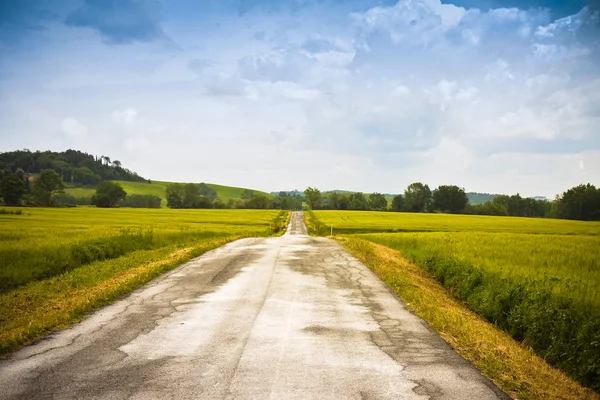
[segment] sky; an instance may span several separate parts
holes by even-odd
[[[421,181],[433,188],[452,183],[469,191],[551,197],[581,183],[600,185],[600,1],[537,0],[399,0],[0,0],[0,152],[20,149],[61,151],[71,148],[120,160],[124,166],[154,180],[215,183],[271,191],[313,188],[371,192],[400,193],[412,182]]]

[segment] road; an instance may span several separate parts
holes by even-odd
[[[210,252],[181,266],[122,299],[92,314],[82,322],[15,353],[0,362],[0,399],[72,398],[125,399],[495,399],[507,397],[470,364],[458,355],[420,319],[412,314],[371,271],[333,240],[308,237],[301,212],[293,214],[287,233],[283,237],[242,239]]]

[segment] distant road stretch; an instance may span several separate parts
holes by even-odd
[[[55,334],[0,361],[0,399],[68,398],[129,399],[493,399],[508,398],[405,307],[371,271],[331,239],[307,237],[302,212],[294,212],[287,234],[281,237],[240,240],[208,253],[153,281],[124,299],[102,309],[70,329]]]

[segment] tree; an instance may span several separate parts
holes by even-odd
[[[74,173],[77,168],[87,168],[103,180],[145,181],[146,180],[133,172],[122,167],[121,163],[117,159],[110,165],[104,162],[110,157],[104,156],[99,158],[89,154],[70,149],[63,152],[40,151],[32,152],[28,150],[21,150],[10,152],[0,153],[0,169],[7,169],[13,171],[25,171],[28,173],[39,173],[45,169],[52,169],[60,175],[64,182],[75,182],[75,178]]]
[[[27,191],[23,180],[21,179],[15,174],[7,172],[4,176],[0,182],[0,197],[2,197],[6,205],[20,205],[23,194]]]
[[[316,188],[308,187],[304,192],[305,195],[308,203],[311,210],[315,210],[320,208],[322,198],[320,190]]]
[[[184,189],[182,184],[178,183],[174,183],[166,186],[166,193],[167,207],[172,208],[178,209],[184,207],[183,196],[184,198]]]
[[[402,195],[401,194],[397,194],[399,195],[394,196],[391,207],[393,211],[401,212],[404,208],[404,199]]]
[[[44,169],[34,183],[34,195],[36,200],[40,205],[47,206],[52,206],[52,197],[53,193],[61,193],[64,189],[64,183],[60,176],[53,170],[49,169]]]
[[[330,208],[335,210],[339,209],[339,199],[340,195],[336,192],[332,192],[328,194],[327,199],[329,203],[330,207]]]
[[[487,209],[494,211],[495,213],[490,215],[500,215],[496,212],[501,212],[502,209],[506,210],[504,215],[528,217],[542,217],[549,216],[551,212],[551,206],[547,200],[538,200],[531,198],[522,198],[518,193],[510,196],[506,195],[497,195],[492,201],[495,207],[488,206]]]
[[[348,198],[348,209],[353,210],[367,210],[368,206],[368,202],[366,196],[361,192],[354,192],[356,193],[351,193]]]
[[[86,167],[80,167],[73,170],[73,183],[85,185],[93,186],[99,183],[101,179],[99,176]]]
[[[266,195],[260,194],[255,196],[250,199],[246,200],[246,208],[253,209],[264,209],[268,208],[269,204],[269,200]]]
[[[116,206],[119,201],[125,199],[127,194],[121,185],[114,182],[108,181],[104,181],[99,184],[96,190],[96,193],[92,196],[91,203],[97,207],[110,208]]]
[[[217,197],[212,202],[212,208],[217,209],[222,209],[226,208],[226,204],[221,199]]]
[[[416,212],[422,212],[427,210],[429,206],[431,199],[431,191],[427,185],[419,182],[417,182],[409,185],[404,193],[404,197],[405,207],[407,211]]]
[[[341,194],[338,198],[338,209],[341,210],[347,210],[349,207],[349,200],[347,195]]]
[[[302,202],[299,196],[294,194],[286,193],[288,192],[281,191],[279,194],[279,208],[283,210],[298,210],[302,208]]]
[[[504,205],[490,201],[486,201],[485,203],[481,204],[472,205],[468,205],[466,211],[469,214],[482,215],[486,215],[507,216],[508,214],[506,207]]]
[[[248,189],[244,189],[242,192],[240,197],[245,200],[250,199],[255,196],[255,194],[253,190]]]
[[[120,204],[121,207],[144,208],[160,208],[162,199],[156,195],[148,194],[132,194],[127,196]]]
[[[184,185],[183,206],[185,208],[199,208],[200,198],[200,186],[193,183],[188,183]]]
[[[204,196],[210,199],[211,202],[215,200],[217,197],[217,193],[214,189],[210,187],[205,183],[204,184],[203,182],[199,184],[199,191],[200,195]]]
[[[433,209],[448,213],[463,213],[468,203],[468,199],[465,190],[454,185],[442,185],[433,191],[432,200]]]
[[[371,193],[369,196],[368,205],[370,209],[375,210],[383,210],[387,209],[387,200],[383,194],[375,192],[376,193]]]
[[[208,209],[212,208],[212,201],[207,197],[200,195],[199,195],[196,200],[192,208],[197,208]]]
[[[595,186],[588,183],[587,185],[579,185],[564,192],[558,200],[558,216],[561,218],[583,220],[600,220],[600,189],[597,189]]]

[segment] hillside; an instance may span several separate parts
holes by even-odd
[[[115,180],[145,182],[143,178],[136,173],[124,167],[120,160],[113,160],[109,157],[103,155],[99,157],[76,150],[70,149],[63,152],[41,151],[32,151],[26,149],[0,153],[0,170],[6,170],[28,178],[35,178],[43,169],[51,169],[58,173],[64,182],[74,185],[94,186],[104,180]]]
[[[120,184],[128,194],[144,194],[155,195],[163,199],[162,203],[162,207],[166,207],[165,195],[167,185],[171,184],[174,182],[156,181],[152,181],[151,183],[123,181],[113,181]],[[207,183],[208,186],[217,192],[217,196],[225,202],[233,198],[241,198],[242,192],[248,189],[244,188],[234,187]],[[64,192],[78,198],[90,198],[95,193],[95,189],[91,188],[67,188]],[[258,194],[263,194],[271,198],[271,195],[267,193],[255,190],[252,190]]]

